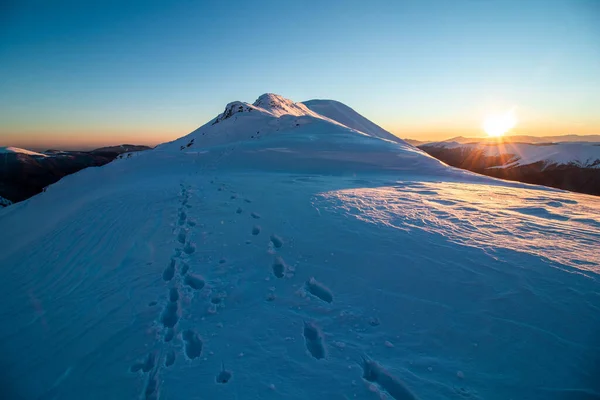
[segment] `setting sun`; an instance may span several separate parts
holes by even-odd
[[[486,133],[491,137],[500,137],[515,126],[517,122],[517,119],[514,110],[510,110],[502,114],[498,114],[492,115],[486,118],[483,123],[483,128]]]

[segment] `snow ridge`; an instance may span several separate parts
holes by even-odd
[[[157,147],[163,150],[171,150],[191,151],[195,149],[244,141],[261,138],[276,132],[289,132],[308,124],[315,126],[321,124],[331,132],[344,132],[378,139],[382,139],[405,145],[415,151],[412,147],[400,139],[370,121],[349,107],[341,103],[329,100],[313,100],[302,103],[297,103],[273,93],[264,93],[252,104],[240,101],[228,102],[223,112],[206,124],[189,134],[172,142]]]
[[[260,96],[253,104],[254,107],[260,108],[268,112],[272,115],[278,117],[285,115],[302,116],[311,115],[309,116],[320,117],[314,113],[301,103],[295,103],[279,95],[271,93],[267,93]]]
[[[308,109],[303,103],[295,103],[277,94],[267,93],[260,96],[252,105],[245,102],[235,101],[227,104],[224,111],[214,120],[213,125],[230,118],[239,113],[246,113],[254,111],[265,116],[277,118],[288,115],[293,116],[309,116],[323,119],[322,117]]]
[[[570,165],[582,168],[600,168],[600,144],[587,142],[568,142],[539,144],[503,142],[499,143],[472,143],[462,144],[458,142],[435,142],[424,145],[427,147],[433,147],[449,149],[455,149],[460,148],[484,151],[485,155],[491,157],[511,155],[510,162],[496,168],[508,168],[527,165],[542,162],[548,167],[554,165]]]
[[[14,147],[0,147],[0,154],[23,154],[32,156],[43,157],[47,157],[47,155],[25,149]]]
[[[336,121],[348,127],[372,136],[401,143],[406,143],[396,136],[377,125],[343,103],[333,100],[309,100],[302,103],[311,110],[321,115]]]

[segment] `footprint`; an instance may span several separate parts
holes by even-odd
[[[182,275],[186,275],[189,270],[189,266],[186,262],[182,263],[180,270],[181,274]]]
[[[283,278],[285,274],[287,267],[284,261],[281,257],[276,257],[272,265],[273,273],[277,278]]]
[[[164,342],[167,343],[173,340],[175,333],[173,328],[168,328],[164,338]]]
[[[184,283],[190,287],[196,290],[201,290],[205,285],[205,281],[201,276],[192,274],[187,274],[184,279]]]
[[[176,359],[176,355],[174,351],[175,350],[170,350],[167,354],[165,358],[165,367],[169,367],[173,365]]]
[[[187,236],[187,232],[185,229],[181,229],[178,234],[178,240],[181,244],[185,244]]]
[[[382,389],[388,393],[391,397],[397,400],[417,400],[416,396],[410,392],[410,390],[397,378],[392,375],[376,362],[363,357],[363,361],[362,366],[363,370],[363,374],[362,378],[368,382],[375,383]]]
[[[146,400],[150,400],[157,399],[158,384],[158,380],[156,376],[156,371],[153,371],[153,373],[149,375],[146,383],[144,391],[144,395]]]
[[[196,226],[196,222],[192,220],[188,220],[187,225],[188,223],[188,226],[192,227]]]
[[[135,362],[130,368],[130,372],[135,373],[136,373],[142,370],[142,368],[144,365],[144,363],[139,362]]]
[[[252,235],[256,235],[255,236],[259,234],[261,230],[261,227],[259,225],[255,225],[252,229]]]
[[[232,377],[232,373],[230,371],[226,370],[224,364],[222,364],[222,369],[216,378],[216,382],[221,384],[225,384],[229,382],[229,381]]]
[[[258,213],[254,212],[251,213],[252,218],[256,219],[260,219],[261,217]]]
[[[148,306],[151,307],[153,307],[157,305],[157,301],[152,301],[150,302],[149,302]]]
[[[190,330],[187,330],[182,333],[182,338],[185,343],[185,353],[188,358],[193,359],[197,358],[202,354],[203,343],[199,336],[194,332]]]
[[[182,210],[179,214],[179,222],[178,220],[179,225],[183,225],[185,222],[187,218],[187,216],[186,212]]]
[[[173,328],[177,323],[179,319],[179,307],[177,302],[168,302],[161,315],[161,321],[166,328]]]
[[[283,240],[278,236],[274,234],[270,236],[270,239],[273,244],[275,248],[281,248],[283,244]]]
[[[145,359],[142,363],[135,364],[133,365],[138,365],[141,370],[146,373],[150,371],[154,368],[155,362],[155,353],[152,352],[147,355]]]
[[[238,207],[236,211],[237,214],[241,214],[243,211],[244,210],[240,207]]]
[[[312,276],[306,283],[306,288],[309,293],[326,302],[330,304],[333,300],[333,296],[331,291],[325,286],[319,282]]]
[[[313,358],[317,359],[321,359],[325,358],[325,350],[323,336],[320,330],[317,326],[312,323],[304,321],[304,330],[303,335],[305,339],[307,349]]]
[[[189,242],[184,246],[184,252],[189,255],[194,253],[196,249],[196,247],[193,243]]]
[[[169,301],[172,302],[177,302],[179,299],[179,293],[177,289],[177,288],[174,287],[170,289],[169,294]]]
[[[176,263],[175,259],[171,259],[169,266],[165,269],[162,275],[164,281],[169,281],[174,278],[175,269],[175,265]]]

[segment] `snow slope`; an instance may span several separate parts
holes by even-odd
[[[355,130],[383,139],[404,143],[401,139],[375,124],[344,104],[333,100],[312,100],[302,103],[311,110],[323,116],[327,117]]]
[[[304,125],[311,125],[305,140],[314,140],[317,135],[343,135],[353,140],[374,142],[370,139],[388,139],[405,148],[408,152],[424,154],[366,119],[348,107],[340,103],[333,101],[314,100],[303,103],[295,103],[279,95],[268,93],[259,97],[253,104],[237,101],[228,104],[223,112],[213,119],[190,134],[172,142],[157,147],[162,150],[191,150],[203,147],[253,141],[275,134],[280,137],[283,132],[296,133],[303,130]],[[310,110],[313,106],[316,111]]]
[[[512,156],[506,164],[499,167],[506,168],[517,166],[528,165],[543,161],[546,166],[555,165],[572,165],[584,168],[600,168],[600,144],[596,143],[580,142],[569,142],[549,144],[509,143],[473,143],[463,144],[456,142],[436,142],[434,143],[429,143],[425,146],[452,149],[460,148],[477,149],[482,151],[488,156],[496,156],[507,155]]]
[[[296,107],[278,115],[264,107],[238,104],[187,137],[126,159],[68,176],[38,196],[0,211],[1,314],[0,337],[4,386],[15,399],[120,399],[143,398],[180,399],[547,399],[592,398],[600,394],[594,366],[598,359],[600,254],[595,250],[600,239],[600,200],[594,197],[491,179],[448,167],[402,143],[382,140],[312,114],[295,115]],[[256,129],[267,134],[257,139],[248,138]]]
[[[40,153],[35,152],[28,150],[15,147],[0,147],[0,154],[23,154],[33,156],[43,157],[47,157],[47,155]]]

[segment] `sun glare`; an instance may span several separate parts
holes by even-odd
[[[492,115],[486,118],[483,123],[483,128],[489,137],[500,137],[502,136],[516,125],[517,121],[516,116],[514,110],[510,110],[502,114],[498,114]]]

